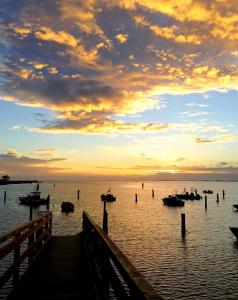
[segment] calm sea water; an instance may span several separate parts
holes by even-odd
[[[113,194],[117,197],[116,203],[108,203],[107,208],[109,215],[109,235],[162,296],[166,299],[238,299],[237,283],[238,279],[238,244],[228,226],[238,226],[238,212],[233,210],[232,205],[238,203],[238,182],[209,182],[175,181],[161,182],[157,181],[145,182],[143,191],[140,182],[124,181],[102,182],[84,181],[80,182],[45,182],[40,184],[42,197],[51,196],[51,208],[54,217],[53,234],[58,235],[77,234],[81,229],[83,210],[87,211],[101,226],[103,205],[99,195],[106,192],[110,186]],[[34,183],[33,184],[19,185],[0,186],[0,234],[5,232],[27,221],[29,216],[29,207],[19,204],[18,197],[26,194],[35,188]],[[179,208],[164,206],[161,199],[169,194],[176,192],[182,192],[185,187],[188,192],[195,187],[200,195],[204,189],[213,189],[214,195],[208,195],[208,210],[204,210],[204,200],[196,201],[186,201],[185,207]],[[74,213],[67,214],[61,213],[60,206],[62,201],[72,201],[75,205]],[[181,237],[181,213],[186,213],[186,226],[188,230],[185,241]],[[5,189],[7,193],[7,201],[3,204],[3,197]],[[216,203],[216,193],[220,193],[220,202]],[[226,198],[222,199],[222,189],[226,190]],[[77,189],[80,189],[80,200],[77,199]],[[137,203],[135,203],[135,193],[139,194]],[[156,196],[152,199],[152,187]],[[39,210],[45,210],[45,206],[41,206]],[[38,208],[33,213],[37,215]]]

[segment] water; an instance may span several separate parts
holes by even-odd
[[[237,281],[238,277],[238,244],[236,239],[230,231],[228,226],[238,226],[238,212],[233,210],[232,204],[238,203],[238,186],[236,182],[198,182],[186,181],[160,182],[156,181],[145,182],[143,191],[140,182],[124,181],[101,182],[57,182],[54,189],[54,182],[46,182],[39,185],[43,197],[51,194],[51,209],[53,213],[53,235],[65,235],[78,233],[81,229],[83,210],[87,211],[97,223],[102,224],[103,204],[99,197],[111,187],[113,193],[117,198],[116,202],[106,204],[109,215],[109,235],[162,296],[166,299],[238,299]],[[18,196],[24,195],[33,190],[34,184],[18,185],[0,186],[0,234],[27,221],[29,216],[29,207],[18,204]],[[192,186],[201,194],[203,189],[210,189],[214,191],[213,195],[208,195],[208,210],[204,210],[204,200],[196,201],[186,201],[185,207],[168,207],[163,205],[162,198],[174,192],[181,192],[186,188],[189,192]],[[75,205],[75,213],[67,214],[61,213],[60,206],[62,201],[72,201]],[[185,241],[181,237],[181,213],[186,213],[186,226],[188,230]],[[3,203],[4,190],[7,190],[7,202]],[[220,193],[220,202],[216,204],[216,193]],[[226,192],[225,200],[222,199],[222,192],[223,188]],[[80,200],[77,200],[77,189],[80,189]],[[139,194],[137,203],[135,203],[135,193]],[[156,196],[152,199],[152,187]],[[45,206],[41,206],[40,210],[45,210]],[[33,212],[37,216],[37,208]]]

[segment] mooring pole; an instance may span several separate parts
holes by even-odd
[[[47,196],[47,201],[46,206],[48,211],[49,211],[50,203],[50,195]]]
[[[108,214],[106,210],[106,201],[104,201],[103,217],[103,229],[105,233],[108,233]]]
[[[185,213],[182,213],[181,216],[181,233],[183,238],[185,238],[186,232],[186,228],[185,217]]]
[[[80,195],[80,191],[78,189],[77,194],[77,199],[79,199]]]
[[[32,198],[30,201],[30,217],[29,218],[31,222],[32,219]]]
[[[136,193],[135,195],[135,202],[137,203],[138,200],[137,195]]]
[[[7,191],[4,191],[4,204],[6,201]]]
[[[224,189],[222,195],[223,193],[223,201],[225,198],[225,192]]]
[[[219,200],[219,194],[217,192],[217,199],[216,201],[218,204]]]
[[[205,210],[207,210],[207,196],[205,196]]]
[[[154,199],[154,189],[152,189],[152,196]]]

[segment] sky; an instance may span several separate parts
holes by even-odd
[[[49,1],[33,0],[0,0],[0,176],[7,174],[14,178],[68,179],[89,178],[199,179],[238,180],[238,99],[238,11],[237,0],[149,0],[53,0]]]

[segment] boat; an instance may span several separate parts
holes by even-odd
[[[74,210],[74,204],[70,202],[62,202],[61,207],[61,211],[64,212],[68,213],[69,212],[73,212]]]
[[[108,202],[112,202],[116,201],[116,197],[111,194],[111,187],[107,192],[106,194],[102,194],[101,196],[101,200],[104,201]]]
[[[238,210],[238,204],[233,204],[233,207]]]
[[[39,183],[37,183],[36,190],[32,192],[26,196],[23,196],[19,197],[19,200],[21,204],[28,205],[36,206],[43,205],[48,205],[50,200],[50,196],[48,194],[47,198],[41,198],[41,192],[39,190]]]
[[[198,195],[200,194],[195,193],[195,195],[192,191],[191,193],[186,192],[181,194],[176,194],[175,196],[180,199],[189,200],[198,200],[202,199],[202,196]]]
[[[203,193],[206,194],[213,194],[213,191],[208,189],[209,190],[204,190]]]
[[[178,197],[169,195],[168,197],[162,199],[164,204],[164,205],[171,206],[184,206],[184,201],[179,198]]]
[[[238,227],[229,227],[232,232],[236,237],[238,240]]]

